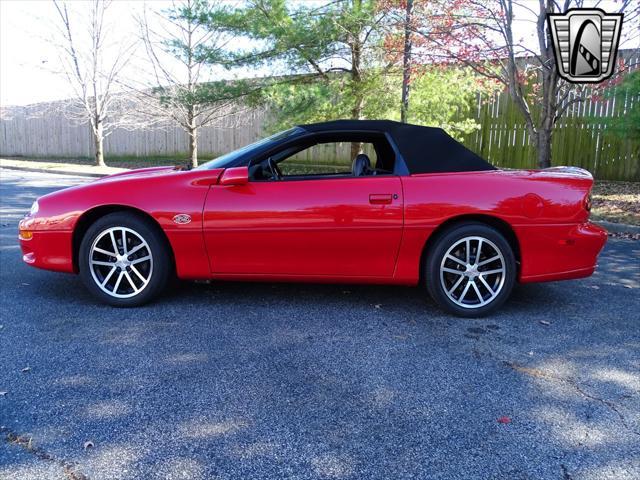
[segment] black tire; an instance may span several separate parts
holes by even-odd
[[[437,304],[446,311],[461,317],[482,317],[494,312],[504,303],[511,293],[517,276],[516,260],[510,244],[498,230],[485,224],[477,222],[465,222],[454,226],[438,234],[426,255],[424,269],[426,286],[430,295]],[[445,256],[449,250],[459,245],[466,256],[466,239],[470,237],[480,237],[486,240],[481,245],[482,258],[475,258],[473,243],[477,255],[479,240],[470,240],[470,262],[457,262],[450,258],[443,263]],[[440,271],[442,266],[455,270],[466,271],[473,266],[470,276]],[[502,273],[480,275],[476,272],[480,269],[487,271],[497,270],[501,268],[505,271]],[[503,257],[477,268],[478,264],[495,257],[498,253]],[[454,288],[452,296],[461,298],[451,299],[442,282],[446,284],[448,290]],[[463,296],[466,283],[470,283],[469,291]],[[449,253],[459,259],[457,249]],[[467,263],[468,267],[457,263]],[[488,285],[481,284],[483,279]],[[459,287],[454,287],[459,280]]]
[[[82,239],[79,252],[79,265],[80,275],[87,289],[96,297],[103,302],[116,307],[134,307],[142,305],[157,297],[166,287],[173,274],[173,263],[168,242],[157,225],[143,216],[128,212],[117,212],[103,216],[90,226]],[[90,264],[90,254],[95,258],[96,253],[91,253],[95,240],[100,238],[107,239],[105,232],[112,228],[125,228],[131,230],[124,238],[129,242],[133,242],[143,240],[148,244],[136,253],[126,257],[126,261],[138,255],[145,256],[150,249],[151,261],[143,261],[133,266],[144,276],[148,276],[146,285],[136,277],[130,267],[115,267],[105,266],[104,270],[109,272],[114,269],[110,283],[106,285],[107,290],[111,287],[117,287],[116,294],[131,295],[125,298],[120,298],[105,292],[98,284],[98,277],[101,273],[94,269],[93,274]],[[122,281],[123,285],[113,285],[119,275],[124,269],[130,276],[139,289],[137,294],[125,276]],[[112,255],[105,255],[102,259],[110,262],[115,260]],[[122,248],[121,238],[116,247]],[[129,288],[131,292],[126,292],[124,288]],[[112,252],[113,248],[104,247]],[[99,278],[102,281],[107,275]],[[123,252],[119,249],[118,254]]]

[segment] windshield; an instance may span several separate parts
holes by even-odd
[[[303,131],[300,127],[295,127],[290,129],[280,132],[268,137],[218,157],[195,168],[195,170],[200,170],[229,167],[235,160],[242,156],[261,149],[264,146],[272,142],[286,138]]]

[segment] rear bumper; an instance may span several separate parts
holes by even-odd
[[[24,220],[20,222],[20,231],[26,230],[31,233],[31,238],[27,240],[20,236],[19,238],[24,262],[33,267],[49,270],[73,273],[72,235],[72,231],[29,230]]]
[[[517,233],[521,241],[522,261],[519,281],[523,283],[575,279],[591,276],[595,270],[598,256],[607,241],[607,232],[604,228],[589,222],[577,225],[569,225],[526,227],[521,228]]]

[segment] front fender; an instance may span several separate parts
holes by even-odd
[[[219,177],[221,170],[187,171],[165,170],[156,170],[144,175],[118,175],[80,186],[73,187],[46,195],[39,199],[40,210],[36,215],[23,219],[19,228],[32,232],[33,239],[23,242],[23,252],[31,255],[24,261],[38,267],[61,271],[74,271],[74,232],[87,225],[82,221],[96,211],[113,211],[118,208],[135,210],[151,217],[165,234],[172,248],[176,262],[176,273],[181,278],[208,278],[210,274],[202,233],[203,206],[211,183]],[[45,237],[51,239],[55,236],[56,242],[42,241]],[[47,260],[55,249],[55,260]],[[173,219],[177,216],[183,221],[177,222]],[[191,221],[185,222],[185,217]]]

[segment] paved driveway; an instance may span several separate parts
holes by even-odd
[[[135,310],[116,309],[96,304],[75,276],[38,271],[21,264],[15,224],[35,196],[85,179],[3,170],[1,174],[0,325],[0,405],[0,478],[21,479],[43,478],[102,479],[130,478],[241,479],[259,478],[476,479],[640,479],[640,242],[611,240],[605,249],[598,272],[590,280],[521,286],[498,315],[484,320],[463,320],[444,315],[416,288],[223,283],[182,285],[155,304]]]

